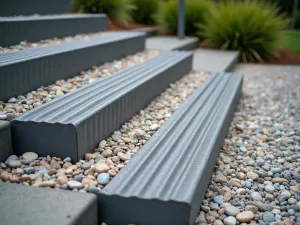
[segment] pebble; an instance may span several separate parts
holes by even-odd
[[[110,168],[108,164],[107,166],[107,163],[97,163],[93,168],[94,171],[99,173],[103,173],[107,172]]]
[[[240,213],[239,212],[236,216],[236,219],[240,222],[244,223],[249,222],[253,219],[254,215],[255,214],[251,211],[245,211]]]
[[[101,173],[97,176],[97,180],[99,184],[104,185],[108,184],[108,183],[110,179],[110,175],[107,173]]]
[[[39,187],[54,187],[56,184],[56,182],[52,180],[48,181],[43,181],[39,183]]]
[[[70,189],[81,189],[82,188],[82,184],[80,182],[76,181],[75,181],[71,180],[73,181],[68,181],[67,184]]]
[[[22,155],[22,156],[24,160],[28,163],[33,161],[37,159],[38,157],[38,155],[36,153],[32,152],[27,152]]]
[[[231,206],[227,206],[225,209],[225,213],[230,216],[236,216],[239,212],[240,214],[240,209],[236,208],[238,207],[233,206],[229,205]]]
[[[66,184],[68,181],[68,177],[65,175],[61,175],[57,177],[57,183],[61,185]]]
[[[258,192],[252,192],[250,195],[253,200],[256,201],[261,201],[262,199],[262,197],[260,193]]]
[[[14,168],[21,167],[22,164],[21,161],[17,160],[9,160],[7,164],[9,167]]]
[[[264,212],[263,215],[263,221],[267,223],[270,223],[275,221],[275,217],[273,213],[271,212]]]
[[[236,225],[237,221],[235,217],[231,216],[227,217],[224,219],[224,224],[227,225]]]

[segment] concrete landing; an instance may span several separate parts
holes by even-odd
[[[239,53],[236,51],[224,51],[220,50],[204,49],[198,49],[194,51],[193,70],[198,70],[216,72],[231,72],[235,69],[234,68],[238,61],[238,57]]]
[[[185,39],[181,40],[174,36],[159,36],[157,37],[151,37],[146,39],[146,48],[149,49],[155,49],[164,51],[177,50],[185,50],[187,51],[195,49],[198,45],[198,43],[199,39],[194,37],[186,37]]]
[[[47,188],[26,187],[26,186],[19,184],[0,183],[0,224],[3,225],[61,225],[99,225],[97,211],[97,200],[96,195],[92,194],[82,193],[60,190],[54,190]]]

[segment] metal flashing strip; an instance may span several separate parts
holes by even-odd
[[[14,154],[20,155],[29,149],[41,155],[48,155],[63,157],[71,157],[74,161],[83,157],[85,153],[93,151],[98,145],[100,140],[104,139],[117,129],[164,90],[172,83],[190,71],[192,66],[192,53],[188,52],[166,52],[139,65],[118,72],[104,79],[100,79],[93,83],[45,104],[18,117],[11,122]]]
[[[243,76],[223,73],[214,74],[191,95],[169,119],[151,138],[119,173],[98,195],[99,220],[112,225],[122,224],[163,225],[167,224],[178,225],[193,225],[211,177],[216,160],[236,108],[241,90]]]
[[[106,16],[103,14],[76,14],[72,15],[70,14],[58,16],[57,15],[51,16],[29,17],[12,17],[6,18],[0,17],[0,30],[6,35],[0,35],[0,46],[8,46],[18,44],[22,41],[25,40],[32,42],[38,41],[44,39],[57,37],[58,38],[66,36],[70,36],[81,33],[88,33],[104,31],[106,30]]]
[[[65,79],[77,75],[78,72],[88,69],[94,65],[99,65],[109,61],[115,60],[131,54],[134,54],[145,49],[145,34],[140,32],[117,32],[114,33],[92,38],[88,40],[75,40],[71,42],[57,45],[53,45],[46,47],[41,47],[15,52],[0,54],[0,100],[4,101],[11,97],[26,93],[36,89],[43,85],[47,85],[53,83],[59,79]]]
[[[71,11],[71,1],[69,0],[1,0],[0,3],[0,16],[9,16],[30,15],[38,14],[40,15],[49,14],[47,15],[54,14],[59,14],[70,13]]]

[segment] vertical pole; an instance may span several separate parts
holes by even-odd
[[[185,1],[183,0],[178,0],[178,29],[177,34],[179,39],[184,39],[185,35],[185,3],[184,5]]]
[[[297,12],[298,6],[298,0],[294,0],[293,9],[292,19],[291,28],[294,29],[295,29],[295,24]]]

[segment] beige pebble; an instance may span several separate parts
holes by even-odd
[[[94,171],[99,173],[103,173],[107,172],[110,168],[108,164],[106,163],[99,163],[95,164],[93,169]]]

